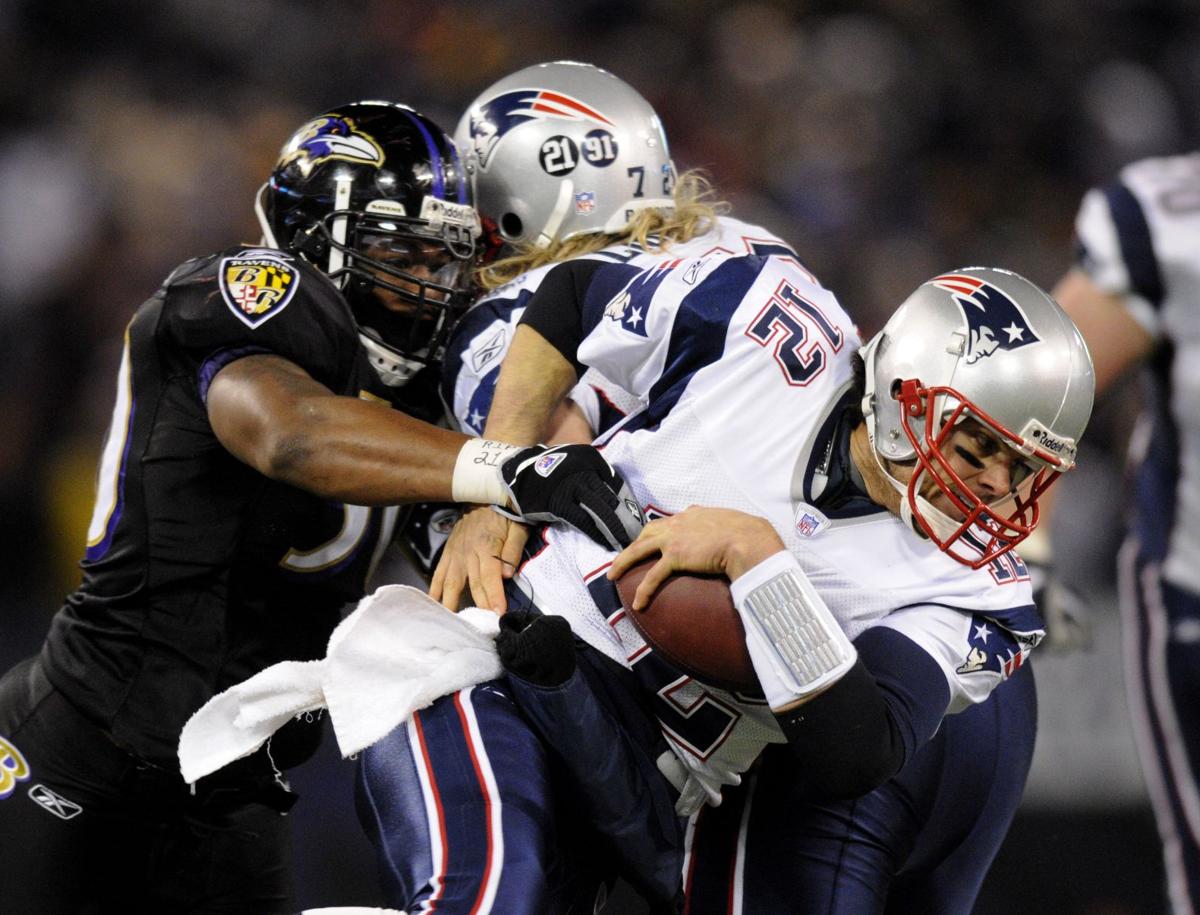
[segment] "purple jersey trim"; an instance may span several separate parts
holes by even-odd
[[[206,403],[210,385],[219,371],[236,360],[249,355],[268,353],[273,352],[266,348],[258,346],[245,346],[219,350],[208,357],[201,365],[197,375],[199,395],[202,403]]]
[[[125,481],[129,454],[132,441],[133,424],[136,413],[136,398],[132,393],[132,365],[130,369],[131,377],[130,381],[131,391],[130,406],[125,428],[125,442],[118,475],[116,504],[107,522],[103,539],[94,545],[85,549],[85,561],[96,562],[105,555],[111,545],[116,528],[123,514]]]

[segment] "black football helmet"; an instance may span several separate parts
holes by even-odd
[[[337,283],[350,303],[372,361],[386,384],[401,385],[438,354],[455,318],[469,305],[469,283],[480,227],[469,182],[451,138],[432,121],[406,106],[382,101],[362,101],[333,109],[307,122],[285,143],[278,161],[255,204],[266,244],[302,255]]]

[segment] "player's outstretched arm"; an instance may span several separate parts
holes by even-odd
[[[545,440],[552,420],[578,379],[575,368],[557,348],[530,326],[522,324],[518,326],[501,368],[495,393],[484,431],[485,437],[513,443],[530,445]]]
[[[275,355],[257,354],[234,361],[215,375],[206,400],[209,418],[216,436],[227,450],[264,475],[327,498],[359,505],[383,505],[422,500],[452,500],[454,461],[469,437],[419,421],[381,404],[334,394],[295,364]],[[496,501],[504,500],[498,491]]]
[[[520,325],[505,358],[484,433],[486,438],[502,436],[500,440],[531,446],[546,434],[577,378],[575,367],[549,342],[529,326]],[[465,514],[447,542],[431,583],[431,595],[451,609],[459,607],[464,591],[469,590],[473,602],[502,614],[506,606],[502,579],[512,577],[527,535],[524,530],[492,512],[475,511]],[[519,510],[538,520],[565,520],[580,526],[569,514],[573,500],[582,505],[612,502],[606,488],[618,493],[622,482],[614,475],[612,484],[598,479],[588,495],[560,490],[559,482],[573,475],[582,484],[583,475],[571,473],[574,465],[587,459],[583,454],[563,455],[562,459],[549,458],[536,468],[536,456],[531,453],[523,466],[513,466],[506,481]],[[601,514],[615,510],[613,504],[593,504],[590,509]],[[595,468],[603,477],[606,465],[601,458]],[[585,526],[585,532],[604,543]],[[607,525],[615,531],[619,525]]]

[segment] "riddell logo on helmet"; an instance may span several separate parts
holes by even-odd
[[[1057,455],[1068,454],[1075,452],[1073,446],[1067,442],[1059,439],[1046,432],[1035,430],[1033,434],[1033,438],[1038,445],[1045,450]]]
[[[615,125],[606,116],[575,98],[559,92],[535,89],[522,89],[504,93],[482,104],[470,117],[470,131],[473,148],[481,168],[486,168],[492,152],[501,138],[515,127],[528,121],[551,119],[569,122],[589,122],[610,127]]]
[[[1074,460],[1076,449],[1075,443],[1070,439],[1057,436],[1037,420],[1031,420],[1021,432],[1021,437],[1038,449],[1058,457],[1066,457],[1070,462]]]
[[[1001,351],[1009,351],[1040,342],[1021,309],[1012,298],[995,286],[968,274],[946,274],[931,280],[931,284],[952,294],[953,299],[963,312],[967,325],[967,336],[964,357],[968,365]]]

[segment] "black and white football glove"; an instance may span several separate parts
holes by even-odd
[[[543,523],[565,522],[583,532],[599,545],[618,551],[634,540],[646,522],[643,512],[623,478],[593,446],[581,444],[570,444],[555,447],[535,446],[519,451],[501,465],[501,477],[511,500],[511,512],[496,508],[500,513],[519,521]]]

